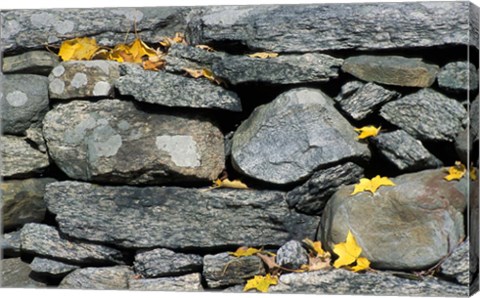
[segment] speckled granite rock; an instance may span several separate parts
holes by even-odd
[[[98,268],[94,267],[77,269],[66,276],[59,285],[59,288],[68,289],[116,290],[128,289],[128,280],[133,277],[134,274],[130,267],[126,266],[117,266],[113,267],[100,267]]]
[[[63,277],[74,270],[81,268],[77,265],[73,265],[58,261],[40,257],[35,257],[30,264],[30,269],[37,274],[46,276],[50,278],[59,278]]]
[[[2,251],[4,257],[19,257],[21,253],[20,246],[21,246],[20,231],[14,231],[12,232],[6,233],[0,236],[0,248]]]
[[[182,68],[197,69],[201,69],[205,68],[211,70],[214,63],[220,60],[228,54],[216,51],[212,52],[206,50],[191,46],[179,43],[175,43],[171,45],[168,51],[168,55],[165,56],[166,65],[165,66],[165,70],[169,72],[176,73],[184,74],[185,72]]]
[[[467,61],[458,61],[449,63],[442,67],[440,72],[438,74],[437,78],[439,86],[445,89],[452,91],[473,91],[478,89],[479,82],[478,72],[475,66]]]
[[[20,178],[31,177],[44,171],[49,165],[49,159],[48,155],[33,148],[24,138],[15,136],[5,135],[0,136],[0,152],[2,156],[2,161],[1,176],[12,178]]]
[[[189,291],[187,292],[196,291],[204,291],[201,282],[201,275],[198,273],[193,273],[191,274],[174,277],[168,277],[148,279],[129,279],[129,290],[161,291],[176,291],[174,292],[183,291],[181,292]]]
[[[138,253],[135,256],[134,267],[135,271],[145,277],[151,278],[156,277],[171,276],[190,273],[193,272],[200,272],[202,268],[202,257],[198,255],[190,254],[176,253],[167,249],[158,248],[156,249]]]
[[[59,64],[59,57],[56,55],[47,51],[32,51],[13,56],[4,57],[2,61],[2,69],[3,73],[22,73],[31,74],[48,75],[55,66]]]
[[[292,269],[300,269],[301,266],[305,264],[306,266],[308,263],[308,256],[307,252],[303,247],[301,242],[295,240],[291,240],[286,243],[279,248],[277,252],[276,259],[276,263],[281,266],[285,268]]]

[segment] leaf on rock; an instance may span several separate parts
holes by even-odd
[[[251,279],[247,281],[247,282],[243,290],[243,291],[247,291],[253,289],[254,289],[263,293],[268,292],[269,286],[278,284],[278,277],[276,276],[272,276],[269,274],[264,275],[266,276],[262,276],[258,275]]]
[[[326,258],[314,257],[310,255],[308,258],[309,258],[309,264],[307,265],[303,265],[302,264],[301,269],[308,271],[316,271],[331,268],[330,261],[331,263],[331,261],[330,257]]]
[[[180,32],[176,32],[174,37],[170,38],[171,37],[164,37],[162,41],[158,42],[164,47],[167,48],[171,47],[171,45],[175,43],[179,43],[187,45],[184,34]]]
[[[366,126],[359,128],[357,128],[353,129],[357,132],[359,132],[358,139],[365,139],[369,137],[373,137],[377,136],[381,128],[381,126],[380,125],[377,129],[375,126],[369,125],[371,126]]]
[[[278,53],[270,52],[256,52],[258,53],[249,54],[248,56],[252,58],[258,58],[262,59],[273,58],[278,57],[279,54]]]
[[[470,172],[470,178],[472,181],[476,181],[478,178],[478,172],[477,168],[473,167],[471,167]]]
[[[450,167],[448,170],[448,175],[444,177],[445,180],[450,181],[455,180],[459,180],[465,175],[466,171],[466,167],[460,161],[456,161],[454,166]]]
[[[366,191],[370,191],[373,195],[381,186],[395,186],[395,183],[388,178],[386,177],[381,177],[378,175],[371,179],[371,180],[367,178],[361,178],[359,183],[354,185],[354,190],[351,195],[354,195],[358,193]]]
[[[232,181],[227,178],[227,179],[222,180],[220,179],[216,179],[214,182],[214,188],[225,188],[244,189],[248,189],[247,185],[239,180],[234,180]]]
[[[315,253],[315,255],[319,255],[321,256],[325,254],[325,252],[322,248],[322,245],[320,241],[316,241],[314,242],[311,240],[307,238],[306,237],[303,241],[303,242],[308,248],[308,250]]]
[[[157,52],[152,48],[151,48],[143,42],[140,38],[136,38],[132,43],[128,45],[129,53],[132,55],[133,61],[130,62],[137,63],[142,63],[143,61],[143,57],[145,56],[149,57],[153,57],[157,56]]]
[[[242,246],[243,247],[239,247],[235,252],[228,252],[228,254],[236,257],[240,257],[251,256],[262,252],[262,250],[250,247]]]
[[[356,272],[363,271],[369,269],[370,269],[370,262],[367,258],[361,257],[359,257],[356,261],[356,265],[350,268],[352,271]]]
[[[339,267],[347,266],[355,262],[359,257],[362,251],[362,249],[357,243],[353,235],[349,229],[347,236],[346,241],[338,244],[335,244],[333,250],[336,255],[338,255],[338,259],[334,262],[333,266],[336,268],[341,268]]]
[[[163,57],[159,56],[155,56],[147,57],[145,55],[143,60],[142,65],[145,70],[148,70],[157,71],[165,67],[166,61],[161,58]]]
[[[197,45],[194,47],[210,52],[215,52],[215,50],[209,46],[205,45]]]
[[[63,61],[78,60],[90,60],[95,54],[99,49],[99,47],[96,42],[95,38],[83,37],[77,37],[77,38],[64,41],[61,45],[59,51],[58,55]]]

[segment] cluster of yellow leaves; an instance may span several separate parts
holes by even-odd
[[[278,284],[278,277],[274,275],[273,276],[268,273],[264,276],[262,276],[258,275],[251,279],[247,281],[247,282],[243,290],[246,291],[253,289],[255,289],[261,292],[267,292],[270,285],[274,285]]]
[[[349,230],[345,241],[334,245],[333,252],[338,255],[338,259],[334,262],[333,266],[336,268],[344,267],[355,272],[366,270],[370,268],[370,261],[365,258],[360,256],[362,249],[357,243],[353,235],[350,230]]]
[[[460,161],[456,161],[454,166],[450,167],[448,170],[448,175],[444,177],[445,180],[450,181],[455,180],[459,180],[465,175],[466,171],[466,167]]]
[[[381,186],[395,186],[395,183],[388,178],[386,177],[381,177],[378,175],[371,179],[365,178],[361,178],[359,183],[354,185],[354,190],[351,195],[354,195],[358,193],[366,191],[370,191],[373,195]]]
[[[381,127],[380,125],[377,129],[377,127],[370,125],[371,126],[366,126],[359,128],[355,128],[354,130],[359,133],[358,138],[359,139],[364,139],[377,136],[380,131]]]

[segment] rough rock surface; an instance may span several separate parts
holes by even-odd
[[[207,283],[209,288],[215,288],[239,284],[243,284],[248,279],[252,278],[256,275],[265,275],[265,269],[263,263],[259,257],[255,256],[240,257],[240,258],[228,255],[228,253],[221,253],[214,255],[205,255],[204,260],[203,275]]]
[[[30,264],[30,268],[31,268],[33,272],[50,277],[55,278],[60,278],[73,271],[80,268],[79,266],[73,265],[58,261],[40,257],[35,257]]]
[[[436,168],[443,165],[441,161],[439,160],[426,149],[420,141],[415,139],[403,130],[397,130],[392,132],[381,133],[375,137],[370,139],[375,148],[392,164],[400,171],[411,172],[431,168]]]
[[[300,55],[281,55],[275,58],[263,59],[234,55],[227,56],[213,64],[213,73],[217,76],[235,85],[242,83],[289,84],[323,82],[338,77],[338,72],[344,60],[336,58],[327,55],[314,53]]]
[[[47,51],[32,51],[13,56],[4,57],[2,61],[2,69],[3,73],[23,73],[44,75],[48,75],[55,66],[59,64],[59,57],[56,55]]]
[[[438,46],[452,44],[471,44],[478,47],[478,32],[473,31],[471,41],[464,33],[470,26],[467,18],[458,19],[458,15],[468,15],[470,8],[468,3],[371,3],[365,4],[356,3],[339,5],[333,4],[258,6],[240,6],[212,7],[202,14],[194,15],[188,25],[188,37],[193,44],[209,44],[214,46],[218,44],[231,44],[232,48],[240,44],[252,49],[280,52],[310,52],[345,49],[365,50]]]
[[[455,137],[467,120],[467,113],[464,107],[459,102],[431,89],[421,89],[421,90],[397,100],[385,104],[381,109],[380,115],[389,122],[401,128],[414,137],[421,140],[440,141],[453,141]]]
[[[47,149],[45,141],[43,137],[42,128],[40,127],[31,127],[26,130],[26,140],[36,149],[43,153],[47,153]]]
[[[165,70],[169,72],[176,73],[186,73],[182,68],[197,69],[207,69],[211,70],[214,63],[220,60],[227,55],[223,52],[218,52],[216,51],[212,52],[192,46],[184,45],[180,43],[175,43],[171,45],[168,51],[168,55],[165,56],[166,65],[165,66]]]
[[[240,190],[220,190],[192,189],[173,187],[111,187],[75,182],[60,182],[49,184],[45,197],[48,210],[55,214],[61,231],[73,237],[114,244],[119,246],[144,248],[148,247],[183,248],[204,248],[232,246],[251,246],[280,245],[291,239],[300,240],[307,237],[313,240],[319,221],[318,217],[299,214],[289,209],[282,193],[270,191]]]
[[[36,75],[15,74],[13,75],[4,75],[2,78],[2,87],[0,99],[0,109],[1,113],[2,129],[4,133],[8,134],[25,135],[26,130],[31,126],[40,124],[44,116],[47,112],[49,108],[48,87],[48,81],[44,76]]]
[[[43,172],[49,165],[49,159],[48,155],[37,150],[27,143],[25,138],[7,135],[4,135],[0,137],[0,151],[2,158],[2,166],[0,175],[3,177],[16,178],[22,178],[31,176]]]
[[[391,179],[397,186],[380,187],[374,195],[369,192],[362,192],[352,196],[353,185],[341,187],[327,203],[322,218],[322,244],[331,247],[336,243],[344,242],[349,230],[353,233],[358,243],[362,248],[362,256],[367,257],[372,263],[372,268],[400,270],[415,270],[427,268],[435,264],[449,253],[449,249],[455,246],[464,236],[464,222],[463,213],[466,207],[467,188],[465,178],[459,182],[444,180],[445,168],[402,175]]]
[[[439,67],[435,65],[424,63],[421,59],[415,58],[407,58],[400,56],[380,56],[362,55],[347,58],[342,66],[342,70],[362,80],[370,82],[375,82],[390,85],[413,87],[429,87],[434,83]]]
[[[474,101],[470,104],[470,137],[472,141],[478,141],[479,137],[479,131],[480,127],[479,118],[479,96],[477,96]]]
[[[349,116],[356,120],[361,120],[363,119],[372,113],[380,106],[384,103],[396,98],[400,95],[398,92],[386,89],[374,83],[363,84],[358,82],[363,85],[351,93],[347,92],[348,88],[345,88],[336,99],[339,104],[341,109],[346,112]],[[353,85],[351,82],[349,85]]]
[[[66,99],[92,97],[114,97],[114,82],[119,76],[119,63],[112,61],[95,60],[91,61],[71,61],[63,62],[54,68],[48,77],[49,83],[49,90],[50,98],[55,99]]]
[[[78,101],[58,105],[45,116],[43,130],[48,147],[50,155],[60,169],[73,179],[113,183],[140,184],[155,184],[176,181],[210,181],[216,178],[224,167],[224,151],[223,136],[219,129],[204,118],[190,114],[149,114],[135,107],[132,102],[117,100],[101,100],[96,102]]]
[[[242,123],[234,134],[232,148],[232,162],[235,169],[248,176],[264,181],[277,184],[285,184],[294,182],[307,178],[317,169],[347,160],[367,159],[371,156],[367,146],[357,141],[357,137],[353,127],[333,106],[333,100],[317,89],[303,88],[297,88],[286,92],[280,95],[272,102],[258,107],[253,111],[249,118]]]
[[[0,248],[2,252],[4,257],[19,257],[21,252],[20,250],[21,244],[20,235],[20,231],[14,231],[12,232],[3,234],[0,238]]]
[[[229,91],[205,78],[193,78],[169,73],[162,71],[155,72],[142,69],[140,66],[132,64],[125,64],[121,66],[121,77],[116,81],[115,85],[121,95],[132,95],[135,100],[155,104],[174,107],[209,108],[236,111],[242,111],[240,98],[234,92]]]
[[[62,238],[57,230],[53,227],[41,224],[30,223],[25,225],[21,231],[21,247],[22,251],[33,253],[36,255],[53,258],[71,263],[90,264],[100,264],[104,263],[113,264],[122,264],[122,253],[118,250],[101,245],[96,244],[84,243],[74,240],[69,240]]]
[[[291,240],[286,243],[279,248],[277,252],[276,259],[276,263],[285,268],[292,269],[299,269],[303,265],[308,263],[308,255],[306,250],[302,247],[302,243],[295,240]]]
[[[202,257],[198,255],[177,253],[167,249],[158,248],[153,250],[137,253],[135,256],[134,266],[135,272],[149,278],[153,277],[172,276],[202,271]]]
[[[445,89],[453,91],[473,91],[478,89],[479,82],[478,72],[475,66],[471,63],[467,61],[458,61],[449,63],[442,67],[440,71],[437,76],[439,86]]]
[[[43,198],[45,191],[45,187],[48,183],[55,182],[55,179],[47,178],[40,179],[8,180],[0,184],[0,188],[2,199],[2,218],[3,228],[6,230],[10,230],[30,222],[42,222],[45,216],[46,207]]]
[[[47,286],[45,284],[34,280],[30,277],[31,270],[28,264],[23,262],[20,258],[11,258],[7,259],[0,259],[0,266],[1,270],[0,279],[0,284],[2,288],[44,288]]]
[[[356,183],[363,175],[363,168],[351,162],[347,162],[347,163],[319,170],[313,174],[311,178],[303,184],[295,188],[287,193],[286,196],[287,201],[290,207],[294,207],[300,212],[308,214],[320,214],[322,211],[327,201],[341,185]]]
[[[134,274],[130,267],[126,266],[117,266],[113,267],[102,267],[98,268],[94,267],[78,269],[72,272],[65,277],[60,284],[58,288],[71,289],[84,289],[107,290],[115,290],[128,289],[128,281]]]
[[[344,294],[355,295],[369,295],[420,296],[452,296],[456,297],[468,295],[468,287],[448,282],[434,278],[426,278],[423,280],[416,280],[398,277],[391,274],[380,272],[368,272],[361,274],[356,273],[346,270],[338,270],[333,269],[304,273],[297,273],[285,274],[280,277],[278,285],[270,287],[269,292],[274,293],[290,293],[321,294],[340,295]]]
[[[190,274],[181,276],[173,277],[168,277],[148,279],[129,279],[129,290],[135,290],[158,291],[176,291],[174,292],[183,291],[181,292],[190,291],[204,291],[201,282],[201,275],[198,273],[192,273]]]
[[[454,249],[451,255],[446,258],[442,263],[440,267],[440,272],[448,277],[455,278],[460,284],[465,285],[469,285],[470,281],[470,263],[469,254],[474,252],[470,252],[470,244],[468,240],[466,240]]]

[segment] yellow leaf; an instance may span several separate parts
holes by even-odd
[[[381,177],[378,175],[371,179],[372,180],[365,178],[361,178],[359,183],[354,185],[354,190],[351,195],[354,195],[360,192],[366,191],[370,191],[372,194],[376,192],[380,186],[395,186],[395,183],[388,178],[386,177]]]
[[[316,256],[317,255],[323,256],[325,253],[326,252],[322,249],[322,245],[320,241],[316,241],[314,242],[311,240],[307,238],[303,240],[304,243],[315,252]]]
[[[261,292],[267,292],[270,285],[276,285],[278,282],[278,277],[276,276],[272,276],[269,274],[264,275],[266,276],[260,276],[258,275],[251,279],[247,281],[247,282],[243,290],[243,291],[247,291],[253,289],[255,289]]]
[[[476,181],[478,178],[478,172],[477,168],[473,167],[471,167],[470,172],[470,178],[472,181]]]
[[[143,62],[142,57],[146,56],[148,57],[157,56],[157,52],[153,49],[146,45],[141,39],[137,38],[128,46],[129,53],[132,55],[133,61],[131,62],[137,63],[141,63]]]
[[[87,37],[77,37],[77,38],[65,41],[61,44],[58,55],[63,61],[78,60],[90,60],[99,49],[95,39]]]
[[[209,52],[215,52],[215,50],[209,46],[205,45],[197,45],[194,47],[202,49]]]
[[[358,139],[365,139],[365,138],[377,136],[381,128],[381,126],[377,128],[375,126],[369,125],[371,126],[365,126],[361,128],[355,128],[355,131],[361,133],[358,135]]]
[[[352,270],[355,272],[357,272],[369,269],[370,267],[370,262],[367,258],[361,257],[359,257],[356,261],[356,265],[350,268]]]
[[[248,56],[252,58],[258,58],[262,59],[273,58],[278,57],[278,53],[270,52],[256,52],[258,53],[249,54]]]
[[[215,79],[214,75],[212,71],[204,68],[203,70],[202,68],[202,75],[206,78],[211,81],[215,81]]]
[[[166,61],[161,58],[163,57],[157,56],[153,56],[149,57],[144,57],[142,64],[143,68],[146,70],[158,71],[159,70],[165,67]]]
[[[203,76],[203,70],[201,69],[193,69],[187,68],[183,68],[181,69],[188,73],[188,75],[189,75],[194,78],[199,78]]]
[[[340,268],[340,267],[349,265],[356,261],[360,255],[362,251],[361,247],[357,243],[352,233],[348,231],[346,242],[338,243],[340,244],[335,244],[333,249],[334,253],[340,257],[334,262],[333,266],[336,268]]]
[[[241,246],[243,247],[239,247],[235,252],[228,252],[228,254],[233,256],[238,257],[251,256],[262,252],[262,250],[257,249],[249,247]]]
[[[223,180],[218,179],[214,181],[214,187],[217,188],[227,188],[242,189],[246,189],[248,188],[246,184],[245,184],[239,180],[234,180],[232,181],[228,179],[225,179]]]
[[[177,43],[181,43],[186,45],[185,37],[183,33],[177,32],[173,38],[168,37],[164,37],[162,41],[159,42],[162,46],[167,48],[171,47],[172,44]]]
[[[466,171],[466,167],[460,161],[456,161],[454,166],[450,167],[448,170],[448,175],[443,178],[448,181],[455,180],[459,180],[465,175]]]

